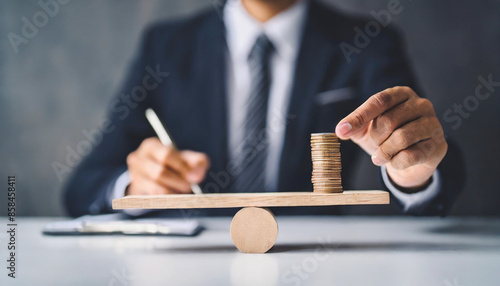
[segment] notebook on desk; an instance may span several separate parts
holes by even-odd
[[[166,219],[162,218],[154,219],[138,219],[132,220],[121,214],[108,214],[106,215],[86,215],[73,220],[50,223],[43,228],[43,234],[50,235],[110,235],[114,234],[129,235],[155,235],[162,236],[166,235],[171,236],[194,236],[201,232],[203,228],[198,221],[190,219]]]

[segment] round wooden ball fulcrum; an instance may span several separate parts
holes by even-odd
[[[232,221],[230,231],[233,242],[240,251],[244,253],[264,253],[271,249],[275,242],[278,234],[278,225],[276,220],[271,211],[265,208],[253,207],[245,207],[236,213]]]

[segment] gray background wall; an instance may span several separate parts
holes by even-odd
[[[5,215],[7,174],[17,174],[18,215],[62,215],[61,192],[62,183],[56,176],[51,166],[53,162],[64,163],[67,146],[74,148],[84,137],[81,130],[96,128],[103,117],[107,105],[117,88],[137,45],[139,35],[144,26],[158,19],[182,16],[218,3],[211,0],[151,0],[73,1],[61,6],[57,14],[27,43],[20,46],[17,55],[7,37],[9,31],[21,35],[22,17],[32,18],[35,13],[41,10],[36,1],[1,0],[0,8],[0,185],[5,182],[0,190],[0,214]],[[404,10],[392,20],[405,32],[410,55],[424,91],[434,103],[438,116],[442,119],[443,113],[455,103],[462,103],[466,97],[474,94],[478,76],[492,74],[494,80],[500,81],[500,1],[487,0],[477,1],[417,1],[401,0]],[[500,215],[500,177],[498,173],[500,132],[500,87],[489,99],[480,102],[478,109],[455,130],[449,123],[442,122],[448,135],[460,143],[467,161],[468,181],[465,191],[453,210],[454,215]],[[330,0],[331,3],[347,11],[367,14],[373,10],[377,11],[386,7],[388,0]]]

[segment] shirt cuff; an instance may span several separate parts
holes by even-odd
[[[409,194],[401,191],[395,186],[393,184],[390,180],[385,166],[381,167],[382,176],[384,183],[391,193],[402,203],[404,212],[407,212],[412,209],[423,207],[438,195],[441,189],[441,180],[440,175],[438,170],[435,171],[432,177],[432,181],[427,188],[416,193]]]
[[[115,182],[115,183],[108,197],[108,202],[111,206],[112,205],[112,201],[115,199],[121,198],[125,196],[126,189],[130,184],[130,175],[128,171],[128,170],[121,174]],[[149,212],[149,210],[139,209],[124,209],[126,210],[121,210],[128,215],[133,216],[139,216]]]

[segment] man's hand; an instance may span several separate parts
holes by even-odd
[[[145,139],[141,144],[137,150],[129,154],[127,158],[127,164],[131,179],[131,183],[127,190],[127,195],[154,195],[178,193],[191,193],[191,184],[201,182],[204,178],[209,165],[209,159],[205,154],[192,151],[178,151],[169,146],[164,146],[156,137]]]
[[[350,139],[364,149],[372,158],[373,163],[378,166],[386,165],[388,174],[394,183],[401,187],[411,189],[418,189],[426,184],[445,155],[447,150],[447,145],[442,127],[436,115],[432,104],[429,100],[419,97],[410,87],[392,87],[372,96],[358,108],[336,125],[336,135],[343,140]]]

